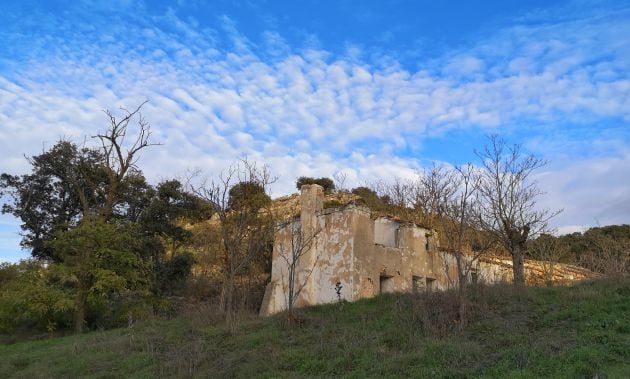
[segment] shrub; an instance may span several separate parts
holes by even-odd
[[[335,185],[333,180],[329,178],[325,177],[318,178],[308,177],[301,177],[297,179],[296,186],[299,191],[303,185],[312,184],[317,184],[323,187],[325,193],[332,193],[335,189]]]

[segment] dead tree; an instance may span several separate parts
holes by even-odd
[[[554,275],[557,265],[560,260],[568,255],[568,247],[563,241],[549,234],[542,234],[537,238],[528,242],[528,252],[533,258],[541,261],[542,271],[546,286],[550,286],[553,285]]]
[[[93,137],[99,139],[101,143],[101,148],[105,161],[105,168],[109,184],[104,194],[105,202],[99,212],[101,217],[108,219],[112,214],[118,200],[120,188],[126,176],[130,171],[135,169],[139,156],[139,152],[148,146],[159,145],[159,143],[153,143],[149,141],[151,134],[149,122],[142,116],[142,107],[149,101],[145,101],[132,111],[124,108],[119,108],[125,113],[120,119],[108,110],[104,111],[108,118],[110,124],[108,130]],[[130,125],[134,123],[138,126],[135,131],[130,131]],[[132,141],[126,141],[129,137]]]
[[[473,216],[477,205],[476,198],[479,185],[479,178],[472,164],[452,168],[435,164],[420,175],[419,187],[416,191],[416,206],[421,208],[430,227],[440,229],[447,253],[452,254],[456,262],[458,288],[463,289],[467,282],[468,276],[473,264],[486,249],[470,249],[468,256],[464,256],[465,247],[472,244],[473,235],[478,232]],[[445,267],[447,276],[451,281],[449,270]]]
[[[390,214],[394,214],[405,219],[411,219],[413,216],[413,211],[409,206],[413,203],[414,187],[413,181],[395,178],[390,184],[381,180],[370,184],[366,183],[367,187],[377,194],[381,201],[383,206],[383,210]]]
[[[495,237],[511,255],[513,264],[513,280],[515,284],[525,284],[524,258],[527,240],[546,229],[549,220],[560,212],[537,208],[536,200],[544,193],[538,188],[536,181],[532,180],[531,175],[535,170],[544,166],[546,162],[532,155],[526,155],[521,150],[521,146],[517,144],[510,146],[502,139],[496,136],[490,136],[488,144],[480,151],[475,151],[481,161],[481,177],[479,191],[481,202],[481,207],[478,219],[484,230],[492,233]]]
[[[232,165],[220,175],[218,179],[198,186],[192,185],[192,189],[195,194],[208,201],[219,224],[221,238],[224,251],[223,264],[224,279],[222,288],[220,305],[224,314],[228,331],[232,333],[236,332],[238,325],[238,312],[235,299],[235,291],[238,277],[246,271],[255,257],[259,256],[264,250],[273,233],[273,217],[269,206],[271,201],[267,193],[269,185],[275,181],[266,165],[260,168],[256,164],[244,159]]]
[[[469,163],[464,166],[451,168],[447,166],[434,165],[420,174],[419,187],[416,191],[418,207],[422,208],[431,227],[439,229],[441,233],[441,240],[445,242],[444,263],[444,269],[449,282],[453,283],[448,262],[447,255],[451,255],[454,259],[457,272],[457,283],[459,310],[459,324],[461,328],[465,325],[467,317],[467,301],[465,297],[465,291],[472,268],[487,248],[477,243],[479,232],[478,227],[474,221],[478,206],[477,199],[480,179],[473,165]]]
[[[345,184],[347,180],[347,175],[348,174],[343,171],[339,171],[333,175],[333,178],[335,183],[335,187],[338,193],[339,192],[348,192],[348,190],[345,186]]]

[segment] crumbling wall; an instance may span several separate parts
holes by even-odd
[[[312,304],[330,303],[339,299],[351,301],[355,299],[352,294],[355,288],[356,270],[354,264],[354,254],[356,238],[353,232],[353,225],[358,211],[353,205],[348,208],[340,209],[330,209],[322,211],[318,218],[319,226],[321,231],[316,240],[317,244],[316,251],[317,259],[312,276],[314,280],[310,289],[313,291]],[[336,291],[338,283],[341,287],[339,296]]]
[[[288,271],[287,262],[280,257],[282,250],[291,244],[292,232],[299,229],[305,237],[314,236],[313,241],[308,250],[300,259],[297,271],[297,286],[304,286],[295,305],[299,307],[333,302],[339,299],[350,301],[372,297],[384,292],[408,292],[414,290],[443,290],[457,286],[458,276],[455,255],[439,249],[435,231],[410,223],[385,217],[373,219],[369,209],[351,203],[335,208],[323,209],[324,196],[322,187],[315,185],[304,185],[300,197],[300,215],[277,227],[274,244],[271,281],[267,287],[260,314],[267,315],[287,309],[287,285]],[[511,259],[504,257],[484,256],[472,263],[471,281],[473,274],[478,282],[493,283],[512,280]],[[569,265],[553,265],[553,278],[581,279],[588,276],[584,270]],[[528,282],[538,284],[537,279],[546,266],[537,261],[526,261],[525,268]],[[472,256],[466,255],[462,258],[470,264]],[[338,296],[336,291],[338,283],[341,288]]]
[[[444,272],[443,261],[436,251],[427,251],[427,247],[432,244],[427,243],[427,238],[433,238],[430,230],[409,223],[403,224],[398,221],[382,217],[370,222],[366,220],[361,224],[357,224],[358,230],[374,230],[371,237],[369,232],[361,236],[361,243],[357,242],[357,249],[355,249],[355,265],[358,277],[358,285],[354,295],[355,299],[371,297],[375,296],[382,292],[404,292],[413,290],[414,286],[425,288],[429,285],[435,289],[443,289],[448,287]]]
[[[356,216],[362,217],[366,210],[351,204],[340,208],[323,209],[323,189],[317,185],[304,185],[300,200],[301,211],[299,220],[279,225],[275,235],[272,263],[272,277],[267,287],[260,313],[266,315],[279,312],[287,308],[288,279],[289,271],[287,262],[281,258],[283,246],[286,254],[287,246],[291,246],[292,230],[300,230],[304,237],[314,236],[307,253],[300,258],[297,270],[296,288],[303,287],[295,303],[297,307],[333,302],[339,299],[336,289],[338,282],[341,287],[340,299],[352,301],[357,277],[354,265],[355,221]]]

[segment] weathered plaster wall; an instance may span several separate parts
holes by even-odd
[[[389,247],[398,247],[398,234],[400,227],[400,223],[386,218],[380,218],[373,221],[374,237],[373,241],[374,243]]]
[[[353,300],[352,294],[355,287],[355,281],[354,252],[356,239],[353,232],[353,227],[356,209],[328,209],[321,212],[318,219],[321,232],[317,236],[317,246],[316,250],[317,260],[312,278],[316,278],[311,287],[315,294],[313,304],[317,304],[333,302],[339,300],[335,289],[338,282],[342,286],[340,298],[348,301]]]
[[[323,209],[323,188],[317,185],[302,186],[300,198],[301,213],[299,217],[278,226],[275,236],[271,280],[266,291],[260,313],[266,316],[287,309],[287,293],[288,271],[287,261],[281,258],[281,253],[291,247],[291,239],[296,230],[300,230],[304,238],[314,237],[307,253],[300,259],[297,269],[297,286],[305,285],[296,303],[297,307],[334,302],[339,299],[335,289],[337,283],[341,284],[340,299],[351,301],[375,296],[382,292],[404,292],[419,289],[443,290],[454,287],[458,280],[456,262],[453,255],[439,249],[437,236],[435,232],[417,225],[383,217],[372,219],[368,208],[351,204],[337,208]],[[512,280],[511,263],[508,258],[494,258],[479,259],[474,263],[473,268],[479,282],[493,283]],[[569,274],[561,274],[569,278],[586,277],[578,268],[563,268]],[[529,260],[526,264],[526,275],[530,277],[541,269]]]
[[[333,302],[341,299],[350,301],[375,296],[382,292],[400,292],[413,290],[414,279],[422,281],[422,286],[427,286],[427,277],[435,289],[446,288],[441,262],[436,251],[426,251],[431,233],[428,229],[386,218],[372,219],[369,208],[353,205],[322,210],[320,199],[324,196],[316,186],[303,186],[301,198],[302,205],[300,219],[280,226],[275,236],[271,283],[268,285],[260,314],[271,314],[286,309],[288,268],[286,261],[280,258],[280,254],[291,244],[292,231],[296,230],[295,223],[299,223],[303,234],[316,236],[309,252],[299,260],[297,284],[305,283],[297,302],[297,307]],[[341,285],[340,298],[336,293],[336,283]]]
[[[297,229],[302,233],[304,239],[314,236],[308,252],[299,259],[296,271],[297,273],[296,288],[303,286],[296,302],[297,307],[333,302],[339,299],[335,289],[338,282],[342,286],[339,298],[350,301],[354,299],[353,295],[357,277],[354,265],[354,249],[356,226],[356,218],[369,213],[364,209],[352,206],[341,209],[322,209],[323,191],[319,185],[302,186],[300,219],[292,224],[288,223],[279,226],[275,236],[272,264],[272,277],[267,287],[260,314],[274,314],[287,308],[287,292],[289,271],[287,261],[280,256],[291,244],[292,233]],[[291,228],[297,222],[300,226]]]

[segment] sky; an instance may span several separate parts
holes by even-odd
[[[534,176],[545,193],[538,202],[541,208],[564,209],[550,224],[560,233],[582,230],[591,226],[630,223],[630,5],[627,1],[366,1],[130,1],[3,1],[0,9],[0,172],[23,174],[30,170],[25,156],[37,155],[63,137],[79,142],[108,127],[103,110],[129,109],[149,99],[142,111],[160,145],[144,151],[138,163],[152,183],[198,169],[210,178],[241,157],[267,164],[279,178],[271,189],[274,196],[292,193],[296,177],[346,175],[348,188],[379,179],[414,177],[417,170],[435,161],[456,165],[477,161],[474,151],[483,147],[488,134],[496,134],[549,162]],[[16,261],[30,254],[20,249],[19,220],[4,214],[0,218],[0,261]]]

